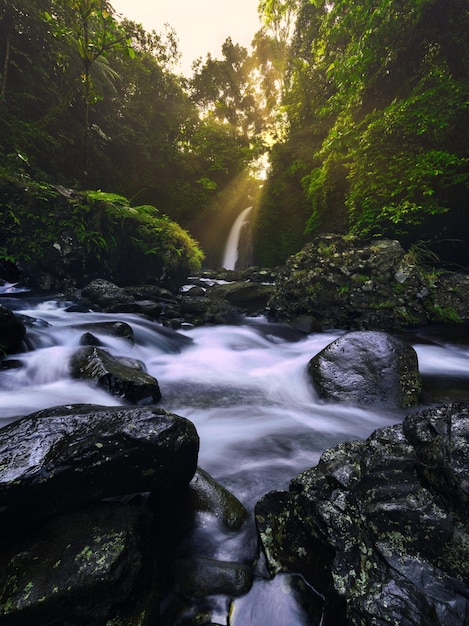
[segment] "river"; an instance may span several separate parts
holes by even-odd
[[[0,301],[17,313],[35,320],[28,330],[26,351],[12,357],[21,366],[0,370],[0,424],[4,425],[19,417],[41,409],[64,404],[81,403],[115,405],[124,402],[90,383],[70,379],[69,362],[83,333],[80,324],[113,320],[125,321],[134,329],[135,345],[124,339],[94,333],[110,353],[139,359],[145,363],[148,372],[158,380],[162,394],[160,406],[194,421],[201,439],[199,464],[215,477],[238,483],[237,496],[249,500],[273,488],[282,488],[300,471],[315,464],[323,450],[341,441],[366,437],[376,428],[401,421],[407,411],[365,409],[323,402],[318,399],[307,378],[306,365],[310,358],[342,333],[337,330],[315,333],[295,342],[282,325],[268,323],[264,318],[247,318],[242,326],[210,326],[173,331],[137,315],[129,314],[76,313],[66,312],[67,302],[63,300],[10,296]],[[417,351],[420,370],[424,378],[455,393],[469,387],[469,347],[463,338],[439,337],[434,331],[423,330],[409,335],[409,340]]]
[[[72,380],[69,375],[69,362],[83,334],[80,324],[113,320],[126,321],[133,329],[136,343],[94,332],[110,353],[139,359],[145,363],[148,372],[158,380],[162,394],[159,406],[191,420],[197,428],[201,441],[199,465],[230,490],[251,510],[259,497],[270,490],[287,488],[289,481],[301,471],[316,464],[323,451],[341,441],[367,437],[377,428],[399,422],[410,411],[365,409],[320,401],[309,383],[305,366],[313,356],[343,332],[337,329],[293,339],[285,326],[270,323],[264,318],[246,318],[242,325],[188,328],[177,331],[165,329],[157,323],[133,314],[72,313],[65,310],[68,303],[60,299],[34,298],[28,295],[11,293],[3,296],[0,303],[34,320],[28,328],[25,351],[6,359],[12,367],[0,368],[0,424],[4,425],[37,410],[64,404],[87,403],[106,405],[124,404],[121,400],[87,382]],[[469,341],[456,330],[452,333],[430,327],[404,335],[417,351],[420,370],[427,387],[427,404],[431,403],[435,388],[442,397],[469,399]],[[226,544],[213,551],[218,558],[232,559],[231,547]]]

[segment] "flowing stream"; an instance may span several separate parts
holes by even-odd
[[[133,328],[136,343],[94,332],[110,353],[139,359],[145,363],[148,372],[158,380],[163,397],[159,404],[166,409],[189,419],[196,425],[201,441],[199,465],[237,496],[250,511],[259,497],[271,490],[288,488],[289,481],[301,471],[316,464],[321,452],[341,441],[366,437],[377,428],[400,422],[409,411],[366,409],[319,401],[307,378],[306,365],[311,358],[342,333],[334,330],[293,339],[289,329],[261,318],[246,318],[244,325],[189,328],[175,332],[135,314],[66,313],[64,301],[37,299],[12,293],[4,295],[0,303],[34,320],[27,333],[27,351],[10,357],[0,373],[0,425],[4,425],[22,416],[47,407],[76,403],[115,405],[124,402],[87,382],[72,380],[69,375],[69,358],[78,347],[83,331],[78,326],[84,323],[118,320],[125,321]],[[450,397],[469,390],[469,348],[467,337],[455,339],[437,334],[432,328],[407,335],[417,352],[421,372],[431,389],[438,387]],[[239,547],[225,543],[212,551],[218,558],[237,559]]]
[[[0,369],[0,424],[4,425],[19,417],[44,408],[71,403],[88,403],[115,405],[124,402],[88,382],[73,380],[69,377],[69,359],[78,348],[83,331],[80,324],[116,320],[126,321],[134,329],[135,345],[124,339],[93,332],[112,354],[137,358],[145,363],[148,373],[158,379],[162,394],[161,406],[194,422],[201,438],[200,465],[216,477],[224,476],[238,482],[237,497],[256,497],[272,488],[282,488],[300,471],[315,464],[324,449],[344,440],[366,437],[376,428],[400,421],[407,411],[366,409],[319,401],[305,373],[308,360],[339,335],[341,331],[315,333],[293,342],[287,328],[260,318],[247,318],[241,326],[210,326],[173,331],[137,315],[129,314],[77,313],[65,312],[67,302],[55,300],[35,300],[24,296],[20,298],[3,297],[0,301],[19,314],[29,316],[34,320],[27,333],[28,351],[9,357],[21,366]],[[408,336],[418,353],[420,372],[435,385],[451,388],[467,388],[469,381],[469,347],[462,337],[459,342],[423,332]]]

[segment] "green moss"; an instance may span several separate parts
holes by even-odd
[[[435,304],[432,308],[433,320],[445,323],[452,323],[457,324],[462,323],[462,319],[458,312],[452,307],[444,307]]]
[[[75,269],[78,276],[87,275],[101,276],[105,267],[110,278],[120,278],[122,283],[141,282],[145,277],[157,280],[179,272],[184,275],[199,272],[204,255],[198,244],[186,231],[155,208],[147,205],[140,207],[130,207],[126,197],[94,190],[79,192],[40,182],[28,180],[26,185],[23,178],[2,172],[0,176],[0,231],[2,235],[0,246],[0,258],[15,262],[34,268],[48,253],[65,256],[71,252],[73,258],[81,258],[82,268]]]

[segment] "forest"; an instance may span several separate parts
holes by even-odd
[[[210,54],[194,62],[190,78],[178,73],[178,34],[168,26],[152,32],[116,13],[108,0],[0,0],[0,258],[26,264],[65,232],[73,231],[86,251],[110,262],[121,248],[124,230],[133,241],[126,258],[161,256],[176,265],[184,256],[187,272],[220,263],[220,243],[237,213],[249,203],[254,203],[253,238],[256,265],[277,266],[320,233],[332,232],[370,237],[391,237],[450,268],[468,267],[469,141],[469,8],[465,0],[259,0],[259,26],[250,51],[227,38],[217,59]]]

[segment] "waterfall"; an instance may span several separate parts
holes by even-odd
[[[249,206],[240,213],[234,223],[230,231],[225,248],[222,267],[229,270],[240,269],[241,262],[244,268],[249,266],[251,256],[250,252],[251,244],[249,217],[253,206]]]

